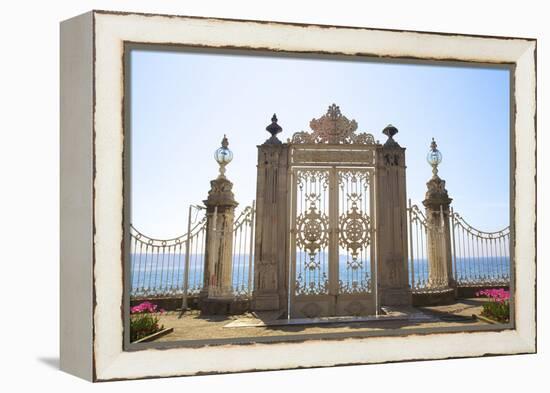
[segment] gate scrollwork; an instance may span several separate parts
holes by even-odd
[[[320,170],[306,170],[298,172],[298,187],[303,193],[304,200],[307,204],[307,208],[296,218],[296,244],[300,249],[304,250],[308,253],[309,259],[305,267],[310,270],[314,270],[319,268],[319,261],[317,257],[318,253],[327,246],[329,237],[329,221],[328,217],[321,209],[321,197],[328,187],[328,172]]]
[[[377,143],[371,133],[356,133],[359,124],[354,120],[350,120],[341,113],[340,109],[335,103],[328,107],[326,114],[317,119],[311,120],[310,125],[312,132],[301,131],[294,134],[291,140],[293,144],[346,144],[369,145],[374,145]]]
[[[296,184],[302,203],[295,221],[296,247],[303,252],[304,258],[301,263],[301,267],[297,275],[296,289],[299,294],[312,294],[325,293],[327,289],[327,281],[325,261],[323,257],[328,246],[330,234],[329,227],[329,218],[326,211],[327,194],[328,190],[329,176],[327,170],[303,169],[296,172]]]
[[[307,251],[309,256],[309,260],[306,267],[310,270],[318,269],[320,263],[315,259],[318,252],[328,244],[329,236],[329,221],[327,216],[318,210],[316,204],[320,199],[318,195],[310,194],[308,197],[310,204],[308,210],[297,218],[296,228],[297,232],[297,245],[302,249]]]
[[[360,201],[360,196],[354,193],[347,196],[352,205],[349,210],[341,215],[339,221],[339,231],[340,235],[339,240],[340,246],[345,249],[350,251],[351,256],[351,260],[348,260],[347,264],[352,270],[356,270],[364,266],[359,257],[359,252],[370,245],[370,233],[371,221],[369,216],[360,211],[357,202]]]
[[[357,170],[339,170],[338,175],[338,181],[340,188],[341,207],[342,211],[338,219],[339,234],[338,238],[339,248],[346,253],[346,267],[339,281],[339,289],[341,293],[357,293],[370,292],[371,280],[367,257],[372,241],[372,222],[369,214],[370,204],[369,196],[371,179],[371,172],[367,170]]]

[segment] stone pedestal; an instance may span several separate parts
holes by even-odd
[[[448,195],[445,185],[445,181],[440,178],[435,171],[433,176],[427,183],[427,188],[426,197],[423,203],[426,209],[427,227],[427,252],[429,269],[428,284],[429,287],[442,291],[454,292],[456,285],[452,273],[452,258],[450,222],[450,211],[449,207],[452,200]]]
[[[228,312],[232,309],[231,304],[234,300],[232,282],[232,256],[234,212],[237,205],[232,190],[233,185],[226,177],[222,175],[211,182],[211,189],[205,202],[207,210],[207,218],[204,278],[203,288],[200,294],[201,312],[208,314],[216,314]]]
[[[282,129],[277,123],[275,114],[272,119],[272,124],[266,128],[272,135],[266,142],[258,147],[257,182],[254,269],[254,287],[252,308],[259,311],[272,310],[286,310],[288,286],[288,200],[288,175],[289,145],[281,143],[276,136]]]
[[[406,184],[405,150],[392,137],[398,132],[394,126],[387,126],[383,133],[389,137],[385,144],[376,150],[376,223],[378,287],[379,304],[383,306],[400,305],[412,305],[412,298],[409,284],[408,267]]]

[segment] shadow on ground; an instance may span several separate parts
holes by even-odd
[[[47,366],[54,369],[59,370],[60,366],[60,361],[59,357],[38,357],[37,360]]]

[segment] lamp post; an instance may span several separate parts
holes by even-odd
[[[228,138],[224,135],[220,147],[214,153],[214,158],[219,165],[219,176],[210,182],[211,186],[208,197],[204,202],[207,210],[207,223],[204,276],[204,284],[201,293],[201,312],[208,314],[224,314],[231,313],[233,298],[232,275],[232,259],[234,212],[237,205],[232,191],[233,183],[225,177],[226,167],[233,159],[233,154],[229,147]]]
[[[228,147],[229,143],[225,133],[221,143],[221,147],[217,149],[214,153],[214,157],[216,161],[219,165],[219,178],[225,178],[225,171],[226,171],[225,167],[232,161],[233,157],[233,153]]]
[[[428,163],[432,168],[432,172],[434,177],[438,176],[438,166],[442,161],[442,156],[441,152],[437,149],[437,144],[434,138],[432,138],[432,141],[430,145],[430,149],[427,154],[426,158]]]
[[[427,247],[429,271],[428,284],[432,289],[437,289],[439,294],[440,298],[434,300],[440,303],[448,302],[453,300],[455,295],[454,289],[455,285],[452,272],[452,258],[450,232],[449,207],[452,200],[448,195],[445,185],[445,181],[439,177],[438,171],[438,167],[442,160],[442,155],[438,148],[436,141],[433,137],[427,154],[426,159],[432,170],[432,177],[427,183],[427,190],[425,199],[423,203],[426,209],[427,229]]]

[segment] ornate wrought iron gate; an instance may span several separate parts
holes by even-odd
[[[290,146],[289,168],[290,172],[290,202],[289,305],[291,317],[307,317],[374,314],[376,310],[375,235],[375,152],[378,145],[371,134],[354,134],[358,124],[341,115],[338,106],[332,105],[325,116],[311,122],[312,133],[301,132],[294,134]]]
[[[311,317],[333,315],[363,315],[375,313],[374,233],[374,168],[333,166],[328,168],[318,167],[296,167],[292,169],[293,195],[291,225],[291,270],[293,279],[291,283],[291,315]]]
[[[257,208],[255,242],[255,268],[253,306],[254,311],[286,311],[290,318],[349,315],[372,315],[378,311],[378,305],[410,305],[412,301],[408,279],[405,150],[393,138],[399,131],[389,124],[382,132],[388,137],[383,146],[369,133],[357,133],[358,123],[342,115],[338,106],[332,104],[324,116],[310,121],[311,132],[297,132],[284,144],[275,135],[281,131],[275,115],[266,129],[273,135],[258,147]]]

